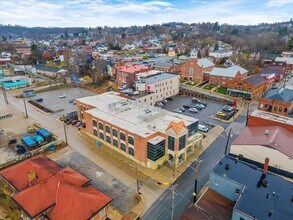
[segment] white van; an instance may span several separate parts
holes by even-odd
[[[200,125],[198,125],[198,130],[204,132],[208,132],[209,128],[203,125],[198,124]]]

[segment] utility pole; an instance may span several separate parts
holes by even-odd
[[[141,185],[141,181],[139,180],[139,176],[138,167],[136,164],[136,172],[137,186],[137,193],[140,194],[141,194],[140,191]]]
[[[250,101],[247,106],[247,110],[246,121],[246,127],[248,124],[249,110],[250,106]]]
[[[177,185],[178,184],[174,185],[169,188],[172,192],[172,199],[171,214],[171,220],[173,220],[174,216],[174,205],[175,193],[175,189]]]
[[[64,131],[66,144],[68,144],[68,142],[66,130],[66,126],[64,122],[63,123]]]
[[[25,118],[28,118],[28,116],[26,104],[24,92],[23,95],[23,99],[25,111]]]
[[[196,161],[195,176],[194,190],[193,195],[193,204],[195,204],[197,200],[197,186],[198,180],[199,170],[199,166],[200,162],[198,158]]]
[[[225,155],[227,155],[229,142],[231,134],[232,129],[230,128],[228,135],[228,136],[225,149]]]
[[[175,179],[175,175],[176,165],[176,154],[174,150],[174,157],[173,170],[173,181]]]
[[[3,87],[2,87],[4,99],[5,103],[8,104],[7,94],[6,93],[6,89]]]

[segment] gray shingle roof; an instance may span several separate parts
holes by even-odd
[[[279,89],[271,89],[262,97],[268,99],[281,101],[288,102],[292,102],[293,100],[293,90],[291,90],[287,88],[282,87]]]
[[[179,76],[175,74],[167,73],[160,73],[162,74],[152,76],[145,79],[144,78],[144,82],[147,84],[150,84],[164,80],[175,77],[178,77],[179,79]]]
[[[215,64],[206,58],[201,58],[203,59],[198,59],[198,62],[197,62],[199,66],[202,66],[204,68],[210,67],[215,65]]]
[[[256,86],[265,82],[267,80],[262,76],[261,76],[258,74],[251,76],[246,78],[245,80],[244,78],[244,81],[250,84],[251,85],[252,85]]]

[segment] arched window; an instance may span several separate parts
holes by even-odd
[[[112,132],[113,136],[117,137],[118,135],[118,133],[116,129],[112,129]]]
[[[104,134],[100,132],[100,136],[99,134],[100,138],[104,140]]]
[[[129,144],[134,145],[134,138],[132,136],[128,136],[128,142]]]
[[[120,145],[121,150],[126,151],[126,145],[122,143]]]
[[[125,134],[122,132],[120,132],[120,139],[125,141]]]
[[[111,145],[111,137],[110,136],[106,136],[106,142],[110,143]]]
[[[113,145],[116,147],[118,147],[118,141],[114,139],[113,141]]]
[[[189,75],[192,76],[194,71],[193,67],[190,67],[189,71]]]
[[[129,154],[133,156],[134,156],[134,149],[132,148],[128,148]]]
[[[97,130],[93,130],[94,135],[97,136],[98,136],[98,134]]]
[[[110,128],[107,124],[106,126],[106,132],[109,133],[110,133]]]
[[[103,122],[102,124],[100,121],[99,125],[99,129],[103,130],[104,128]]]

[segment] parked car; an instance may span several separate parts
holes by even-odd
[[[39,98],[35,99],[35,102],[40,102],[38,103],[43,102],[43,98]]]
[[[183,105],[183,107],[188,109],[192,107],[191,106],[185,105]]]
[[[159,106],[164,106],[164,103],[162,102],[157,102],[156,105]]]
[[[61,94],[60,96],[59,94],[59,98],[66,98],[66,95],[65,94]]]
[[[221,109],[224,111],[231,112],[235,109],[233,107],[226,105]]]
[[[184,112],[179,109],[174,109],[173,112],[182,114]]]
[[[192,98],[192,102],[196,103],[200,103],[201,101],[200,100],[196,98]]]
[[[165,98],[162,102],[165,104],[169,103],[168,102],[167,98],[166,100]]]
[[[226,115],[226,114],[220,111],[219,110],[216,114],[220,117],[222,118],[227,116]]]
[[[198,104],[194,105],[193,108],[195,108],[199,110],[203,109],[202,105]]]
[[[208,132],[209,128],[207,126],[201,125],[199,123],[198,128],[198,130],[204,132]]]
[[[70,103],[72,103],[76,100],[74,99],[69,99],[68,102]]]
[[[234,105],[234,101],[229,100],[229,102],[228,100],[226,105],[231,106],[232,106]]]
[[[35,128],[32,126],[28,126],[27,128],[27,132],[32,133],[36,132],[35,131]]]
[[[78,120],[73,120],[71,123],[71,125],[74,125],[80,121]]]
[[[194,108],[189,108],[189,111],[195,113],[199,112],[198,111],[198,109]]]
[[[79,121],[74,125],[77,127],[81,126],[82,124],[83,123]]]
[[[185,112],[185,108],[183,107],[179,107],[179,111],[180,110],[183,112]]]

